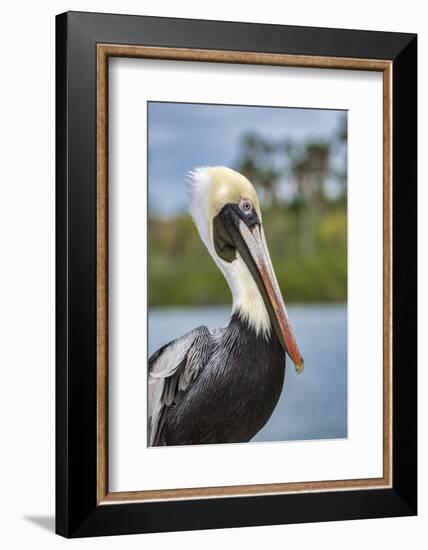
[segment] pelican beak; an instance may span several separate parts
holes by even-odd
[[[262,225],[259,223],[255,224],[250,227],[241,219],[238,228],[241,236],[251,257],[254,266],[247,261],[246,262],[251,272],[256,266],[258,277],[255,278],[263,297],[268,306],[268,311],[273,321],[273,325],[279,339],[287,353],[290,357],[294,364],[297,372],[302,372],[304,367],[304,362],[299,350],[291,325],[281,292],[271,262]],[[260,282],[262,283],[264,289],[260,289]]]
[[[272,265],[266,242],[262,225],[257,214],[254,210],[245,216],[235,204],[226,204],[218,215],[213,219],[213,236],[215,249],[219,257],[225,261],[230,262],[234,261],[237,251],[241,255],[257,285],[261,294],[270,317],[272,325],[281,344],[293,362],[298,373],[303,372],[304,362],[299,350]]]

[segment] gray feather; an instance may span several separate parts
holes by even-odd
[[[201,326],[188,333],[182,337],[162,347],[149,358],[148,418],[148,442],[150,446],[160,444],[167,408],[181,401],[182,393],[187,390],[198,375],[213,348],[213,338],[208,328]]]

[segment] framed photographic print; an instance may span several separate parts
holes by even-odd
[[[73,537],[414,515],[417,509],[416,434],[416,35],[407,34],[68,12],[57,16],[57,175],[57,252],[56,513],[58,534]]]

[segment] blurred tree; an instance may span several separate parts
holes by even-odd
[[[316,236],[317,220],[322,203],[326,200],[325,187],[325,182],[330,173],[330,154],[331,148],[329,143],[325,141],[309,141],[302,144],[288,141],[284,146],[289,159],[289,168],[290,174],[296,185],[296,203],[298,227],[298,249],[301,257],[312,257],[316,252]]]
[[[243,136],[241,144],[241,156],[237,167],[238,171],[242,172],[258,187],[262,190],[265,200],[268,205],[275,205],[277,202],[277,184],[281,175],[281,170],[276,167],[277,148],[277,144],[273,142],[263,138],[255,133],[248,133]]]
[[[333,169],[335,180],[339,185],[339,199],[345,199],[347,195],[347,152],[348,134],[347,113],[343,112],[339,122],[337,130],[332,141],[332,147],[340,160],[340,164]]]

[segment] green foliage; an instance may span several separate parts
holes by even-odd
[[[307,257],[302,257],[299,250],[298,218],[299,214],[295,207],[282,205],[268,208],[263,211],[264,226],[273,265],[286,302],[337,301],[346,300],[347,286],[347,265],[346,242],[347,225],[344,205],[338,202],[326,204],[317,219],[316,228],[315,250],[313,254]],[[181,215],[170,219],[150,218],[149,223],[149,239],[148,243],[149,259],[149,306],[198,306],[231,303],[230,291],[222,274],[214,263],[204,246],[189,215]]]

